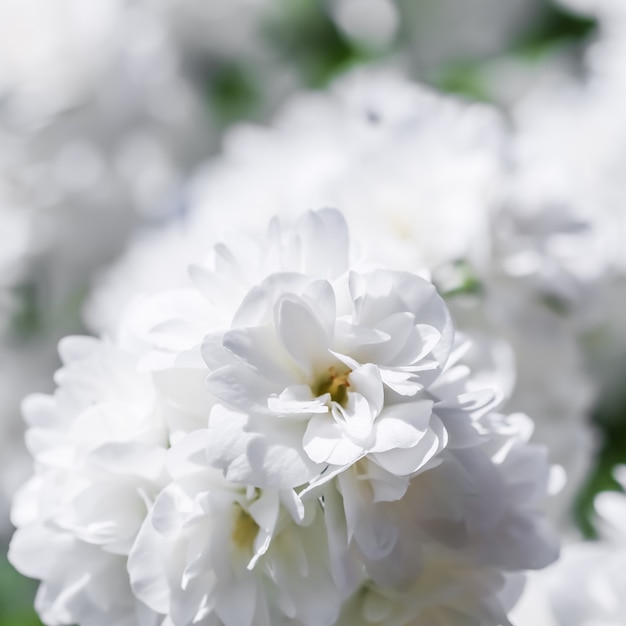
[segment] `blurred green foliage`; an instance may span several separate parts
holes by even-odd
[[[593,424],[597,427],[600,438],[600,446],[596,459],[596,463],[591,472],[580,493],[575,506],[575,516],[581,530],[586,537],[593,538],[597,537],[593,516],[593,503],[597,494],[603,491],[622,489],[613,476],[613,469],[620,464],[626,464],[626,390],[621,384],[617,383],[600,394],[603,400],[596,408],[592,417]]]
[[[8,562],[3,550],[0,556],[0,626],[40,626],[41,624],[33,609],[33,600],[36,588],[36,583],[19,575]]]
[[[362,53],[354,48],[349,42],[344,39],[332,20],[328,16],[324,3],[313,0],[280,0],[280,9],[275,19],[268,21],[266,28],[266,36],[278,50],[278,54],[290,59],[297,67],[307,86],[314,87],[322,87],[336,74],[350,65],[364,59]]]
[[[529,52],[536,51],[542,51],[557,44],[582,42],[588,39],[594,32],[597,26],[594,20],[571,12],[553,4],[548,4],[537,22],[529,32],[516,42],[514,46],[517,50]]]
[[[219,121],[223,126],[239,120],[252,117],[254,110],[254,104],[259,98],[259,91],[256,84],[257,77],[243,67],[232,63],[221,65],[214,69],[208,82],[210,92],[209,97],[213,110],[217,115]]]
[[[38,336],[42,331],[44,325],[37,287],[37,286],[31,283],[19,285],[14,290],[15,301],[19,304],[11,320],[11,326],[9,330],[8,336],[21,340]]]

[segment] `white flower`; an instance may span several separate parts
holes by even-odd
[[[180,48],[196,57],[201,56],[210,58],[214,61],[225,60],[235,61],[243,59],[249,64],[254,64],[256,55],[265,55],[268,42],[263,39],[263,25],[272,11],[281,12],[272,0],[234,0],[226,4],[218,2],[205,2],[197,0],[161,0],[151,2],[153,11],[161,16],[171,29]],[[266,74],[269,68],[264,67]]]
[[[499,198],[503,166],[501,149],[504,135],[500,116],[487,106],[463,103],[408,82],[391,71],[361,71],[345,75],[325,93],[300,94],[287,101],[270,128],[240,125],[226,136],[224,155],[193,183],[191,198],[199,222],[209,232],[222,232],[226,227],[235,227],[243,215],[259,219],[261,224],[275,214],[290,216],[318,206],[339,206],[361,244],[387,255],[388,264],[412,271],[421,266],[433,267],[460,258],[481,262],[489,252],[489,216]],[[228,206],[228,215],[218,214],[220,207]],[[254,204],[254,216],[248,208]]]
[[[181,442],[171,450],[169,466],[174,479],[160,494],[140,533],[129,559],[129,574],[135,594],[155,611],[168,615],[172,623],[178,626],[197,623],[230,626],[271,626],[275,624],[304,624],[314,626],[335,623],[342,601],[332,578],[323,516],[320,506],[312,504],[306,513],[293,493],[262,490],[226,482],[220,473],[197,464],[193,459],[197,452],[193,438]]]
[[[193,372],[208,372],[207,389],[214,404],[187,439],[196,451],[193,462],[222,471],[228,482],[262,490],[296,490],[304,502],[321,499],[328,526],[333,574],[341,594],[350,595],[365,578],[393,588],[409,585],[422,573],[421,551],[434,542],[456,549],[467,545],[467,558],[509,570],[542,567],[556,555],[538,514],[547,483],[547,464],[532,457],[515,443],[528,428],[519,419],[507,420],[491,411],[500,397],[472,381],[468,368],[458,363],[465,349],[461,338],[455,342],[451,320],[443,300],[427,280],[405,272],[370,268],[362,261],[360,271],[350,271],[350,244],[345,223],[338,212],[326,210],[302,216],[289,230],[273,224],[266,241],[239,247],[217,246],[216,266],[192,268],[198,292],[172,291],[137,304],[121,336],[149,346],[143,364],[178,381],[169,391],[169,401],[192,410],[183,382]],[[487,506],[488,499],[500,490],[499,506]],[[485,503],[477,508],[476,492],[484,493]],[[265,264],[258,261],[257,250],[264,249]],[[494,542],[494,533],[502,534],[502,542]]]
[[[282,422],[302,440],[294,446],[304,452],[303,462],[315,473],[321,464],[345,468],[366,457],[394,474],[407,475],[418,470],[443,443],[443,428],[432,415],[433,399],[423,391],[436,379],[447,359],[452,339],[452,328],[445,306],[430,283],[409,274],[381,270],[365,274],[351,274],[346,282],[343,275],[336,290],[330,282],[291,275],[271,275],[245,297],[229,332],[208,336],[202,353],[211,370],[208,380],[209,390],[220,402],[233,409],[247,413],[257,423],[246,428],[247,433],[261,431]],[[211,435],[213,449],[235,454],[236,447],[225,448],[216,435]],[[296,477],[294,486],[306,481],[305,475]],[[220,409],[215,409],[215,420],[223,420]]]
[[[343,216],[333,209],[307,213],[287,226],[273,220],[265,237],[244,236],[216,246],[213,255],[189,269],[193,286],[138,299],[124,316],[115,339],[65,339],[59,347],[65,366],[58,374],[56,395],[31,397],[25,404],[28,445],[36,460],[36,473],[16,498],[12,517],[17,527],[9,557],[19,570],[42,581],[36,607],[47,622],[155,626],[330,626],[359,614],[374,625],[393,613],[401,624],[445,614],[496,625],[510,605],[505,578],[528,568],[541,568],[556,557],[556,547],[541,511],[550,472],[543,452],[526,443],[532,429],[527,418],[494,413],[501,395],[475,381],[463,360],[467,343],[455,333],[447,307],[431,283],[416,274],[388,269],[355,255]],[[374,619],[359,602],[365,590],[396,605]]]
[[[523,562],[530,568],[542,567],[555,558],[550,530],[534,527],[543,540],[531,539],[532,533],[526,534],[530,527],[537,523],[536,512],[545,494],[535,486],[545,481],[548,468],[543,450],[525,445],[523,436],[518,433],[508,451],[500,451],[502,475],[494,475],[486,458],[479,453],[452,453],[437,467],[416,477],[403,501],[383,505],[371,505],[366,514],[385,521],[387,532],[394,527],[393,520],[400,529],[400,537],[392,558],[418,571],[410,586],[390,588],[388,581],[392,571],[374,568],[375,580],[365,584],[345,606],[340,624],[352,623],[414,625],[440,622],[452,626],[463,626],[469,623],[494,626],[506,623],[506,615],[519,596],[521,577],[508,574]],[[417,527],[422,541],[416,543],[415,536]],[[454,498],[441,497],[446,493],[454,493]],[[525,533],[529,544],[521,539]]]
[[[565,546],[561,560],[543,572],[530,576],[528,588],[512,615],[520,623],[537,622],[542,626],[617,626],[622,624],[626,610],[626,590],[623,572],[626,565],[626,495],[616,492],[603,492],[596,497],[595,506],[601,540],[575,543]],[[621,466],[616,469],[615,475],[622,487],[626,487],[626,468]]]
[[[397,34],[400,22],[400,17],[398,8],[392,0],[368,0],[364,3],[360,3],[354,0],[332,0],[329,4],[330,13],[336,25],[348,39],[354,40],[359,44],[368,48],[379,49],[388,47]]]
[[[9,557],[14,566],[24,574],[42,580],[35,605],[43,619],[50,624],[78,623],[98,626],[107,624],[152,626],[157,617],[135,599],[131,591],[126,570],[127,556],[147,512],[163,481],[165,447],[167,439],[157,398],[149,375],[137,373],[133,356],[104,342],[89,338],[68,338],[59,346],[64,366],[57,374],[58,389],[54,396],[32,395],[24,402],[24,413],[28,423],[27,444],[36,461],[35,475],[19,490],[14,502],[12,520],[18,529],[12,540]]]
[[[442,0],[433,6],[402,0],[396,0],[400,11],[403,28],[410,33],[410,58],[420,71],[438,69],[444,71],[460,59],[472,61],[494,58],[510,50],[513,43],[529,31],[540,17],[545,6],[537,0],[512,0],[504,5],[496,0],[469,0],[463,3],[458,3],[451,0]],[[484,27],[488,22],[489,28]]]
[[[435,548],[427,551],[424,557],[424,575],[417,578],[414,584],[403,592],[382,588],[372,584],[364,585],[346,604],[336,626],[350,626],[357,623],[366,626],[419,626],[424,623],[441,624],[448,626],[466,626],[470,624],[485,626],[498,626],[509,623],[505,615],[519,593],[520,582],[514,577],[508,577],[493,568],[468,566],[465,560],[456,558],[454,552],[443,548]]]

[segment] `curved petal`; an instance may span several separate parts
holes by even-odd
[[[433,402],[428,400],[406,403],[390,406],[383,411],[375,423],[375,443],[370,449],[371,453],[383,452],[400,448],[413,448],[420,442],[429,429],[432,415]]]
[[[330,416],[315,415],[309,422],[303,440],[304,451],[315,463],[327,463],[333,465],[349,465],[357,461],[363,454],[363,448],[346,437],[343,431]]]
[[[295,362],[307,376],[311,377],[316,369],[325,367],[330,359],[330,355],[328,350],[330,346],[330,339],[325,329],[311,308],[300,298],[292,294],[283,296],[276,306],[275,323],[277,334],[282,344]]]

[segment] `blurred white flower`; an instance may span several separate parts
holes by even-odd
[[[411,64],[416,65],[422,76],[428,76],[460,63],[488,59],[508,51],[541,18],[545,8],[540,0],[511,0],[505,3],[494,0],[467,0],[461,3],[450,0],[440,0],[436,4],[425,0],[395,0],[403,27],[409,34],[406,53]]]
[[[500,195],[502,124],[496,112],[485,106],[466,104],[438,95],[386,71],[365,71],[349,74],[335,84],[329,93],[307,94],[289,100],[270,129],[247,126],[236,127],[226,139],[224,155],[193,183],[192,201],[198,220],[204,220],[206,229],[221,230],[235,224],[255,202],[255,215],[265,222],[273,213],[288,214],[322,206],[340,206],[358,239],[389,254],[391,262],[404,268],[429,267],[460,258],[481,259],[489,253],[488,218]],[[222,206],[230,207],[227,216],[219,210]]]
[[[230,59],[251,61],[251,57],[266,52],[268,42],[264,40],[263,26],[272,14],[281,11],[279,3],[274,0],[232,0],[227,3],[211,0],[207,2],[199,0],[148,0],[154,11],[160,13],[163,19],[169,24],[180,47],[195,55],[203,55],[220,59]]]
[[[520,582],[514,578],[510,580],[499,572],[486,568],[469,567],[463,558],[457,559],[452,551],[441,548],[436,548],[423,554],[424,574],[403,594],[369,584],[360,589],[344,607],[336,626],[350,626],[357,623],[366,626],[418,626],[423,623],[440,623],[449,626],[465,626],[469,623],[493,626],[507,622],[506,613],[519,594]],[[442,584],[445,580],[445,591],[442,592]],[[498,595],[493,594],[497,588]]]
[[[149,291],[157,287],[151,264],[163,262],[166,254],[171,263],[177,264],[177,258],[199,257],[203,246],[215,242],[244,222],[261,226],[274,214],[289,216],[320,206],[340,206],[364,250],[373,249],[388,256],[388,264],[399,269],[432,268],[462,258],[479,265],[490,253],[490,216],[497,204],[503,171],[501,122],[495,111],[481,105],[468,105],[435,94],[387,72],[367,72],[350,75],[337,82],[331,92],[297,96],[281,110],[273,128],[238,126],[227,135],[224,154],[206,165],[189,187],[190,207],[187,224],[173,225],[161,243],[156,235],[151,246],[144,242],[128,255],[134,269],[127,271],[125,261],[95,294],[96,303],[90,304],[88,320],[99,330],[115,328],[115,315],[106,320],[104,311],[118,312],[127,301],[129,290],[126,280],[129,271],[136,282],[134,292]],[[171,241],[181,236],[179,251]],[[168,252],[159,252],[161,246],[167,246]]]
[[[147,4],[96,0],[87,8],[74,0],[53,0],[49,2],[2,0],[0,7],[0,147],[0,178],[10,181],[22,213],[29,214],[32,250],[41,261],[30,268],[29,284],[38,287],[44,306],[65,309],[84,290],[94,269],[118,255],[133,227],[142,219],[160,219],[175,212],[179,187],[186,172],[208,148],[211,118],[203,113],[195,86],[182,72],[178,53],[168,33],[168,27]]]
[[[528,622],[537,623],[543,626],[617,626],[622,624],[626,610],[626,587],[622,573],[626,564],[626,495],[618,492],[603,492],[596,497],[595,507],[598,518],[597,522],[601,540],[572,544],[565,547],[560,561],[543,572],[530,576],[528,588],[512,615],[512,619],[518,619],[520,624]],[[615,474],[622,486],[626,489],[626,467],[618,466]]]
[[[396,4],[391,0],[366,0],[362,3],[355,0],[332,0],[329,4],[331,14],[338,28],[350,39],[367,48],[383,48],[390,45],[396,36],[400,25],[400,16]]]
[[[586,72],[584,77],[566,73],[540,82],[517,103],[512,112],[516,127],[516,159],[522,174],[521,186],[526,187],[526,200],[557,205],[551,214],[568,218],[579,231],[595,233],[595,237],[581,239],[578,247],[584,247],[586,255],[578,255],[577,266],[592,271],[594,261],[604,261],[599,270],[616,269],[623,273],[625,265],[623,245],[625,223],[623,206],[626,195],[623,183],[624,157],[626,148],[624,122],[622,112],[626,98],[626,67],[622,60],[625,49],[626,17],[623,3],[610,0],[561,0],[565,5],[598,18],[598,28],[586,43],[584,60]]]
[[[584,44],[584,77],[564,66],[537,81],[511,109],[515,130],[512,154],[515,170],[510,202],[513,208],[505,237],[510,243],[504,245],[503,267],[524,277],[520,285],[535,283],[532,290],[560,313],[560,327],[571,326],[571,339],[577,342],[579,355],[561,372],[570,371],[579,382],[587,378],[587,405],[594,395],[600,399],[609,395],[598,390],[615,384],[616,372],[622,370],[626,347],[623,322],[616,315],[624,298],[626,260],[623,243],[626,232],[626,188],[624,184],[626,148],[623,110],[626,105],[626,67],[623,62],[626,37],[626,16],[623,3],[606,0],[563,0],[563,5],[598,19],[598,27]],[[583,394],[577,394],[581,399],[578,410],[572,402],[565,405],[578,414],[584,406]],[[571,364],[575,361],[582,363],[585,371],[575,375]],[[559,352],[575,356],[566,341]],[[579,384],[568,387],[581,389]]]

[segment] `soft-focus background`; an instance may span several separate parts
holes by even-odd
[[[440,91],[495,105],[520,135],[520,152],[528,162],[528,188],[540,189],[546,170],[565,159],[576,161],[569,172],[593,172],[585,182],[587,215],[594,215],[596,200],[618,213],[626,213],[626,132],[610,121],[626,112],[626,12],[610,1],[570,0],[559,4],[535,0],[0,0],[0,626],[25,626],[39,623],[32,607],[36,584],[19,576],[5,560],[11,532],[8,510],[11,493],[29,474],[30,462],[23,444],[19,405],[25,393],[53,390],[57,342],[64,334],[88,332],[87,298],[94,284],[136,236],[181,218],[190,209],[190,179],[204,161],[219,152],[224,132],[234,123],[248,120],[268,124],[287,96],[305,89],[323,89],[340,75],[362,64],[393,68]],[[592,501],[598,491],[618,488],[610,473],[617,464],[626,462],[626,393],[623,383],[626,340],[624,266],[613,260],[601,292],[592,294],[604,323],[586,325],[579,335],[585,357],[583,368],[592,389],[584,410],[590,423],[592,458],[570,512],[573,524],[587,538],[595,535]],[[577,379],[564,382],[564,396],[581,392]],[[546,359],[561,348],[554,337],[546,337]],[[558,383],[536,380],[535,394]],[[588,258],[591,249],[581,248],[574,253]]]

